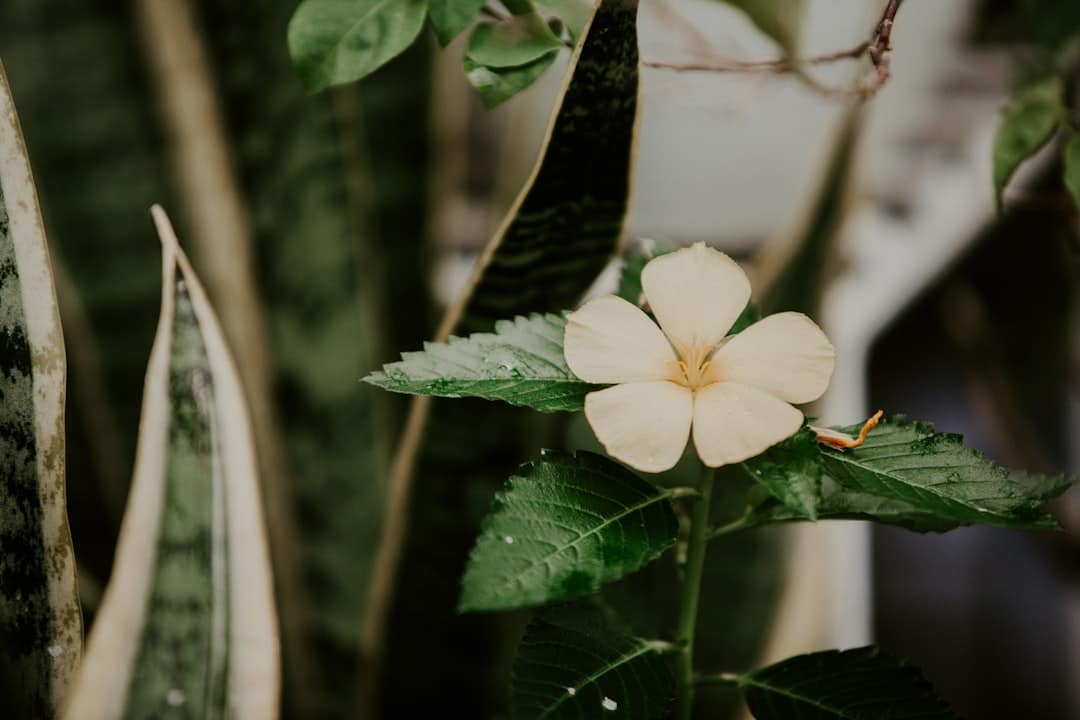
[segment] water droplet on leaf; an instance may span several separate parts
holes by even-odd
[[[617,702],[608,697],[604,697],[601,703],[601,705],[605,710],[610,711],[615,711],[618,706]]]
[[[166,695],[166,702],[169,706],[176,707],[183,705],[186,701],[186,697],[183,691],[176,688],[171,688]]]

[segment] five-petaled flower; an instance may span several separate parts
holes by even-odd
[[[787,312],[769,316],[732,337],[727,334],[748,303],[751,290],[746,274],[726,255],[701,243],[651,260],[642,272],[642,288],[659,325],[635,305],[614,295],[596,298],[568,316],[565,338],[565,357],[572,372],[585,382],[614,385],[587,395],[584,414],[609,455],[643,472],[662,472],[676,465],[691,433],[701,461],[712,467],[743,461],[796,433],[803,423],[803,414],[792,405],[815,401],[827,389],[835,364],[835,350],[820,328],[803,314]]]

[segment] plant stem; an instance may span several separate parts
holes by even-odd
[[[693,650],[704,562],[708,539],[708,530],[714,475],[714,469],[705,467],[699,485],[700,499],[693,504],[682,590],[678,625],[677,642],[682,649],[677,675],[678,685],[678,705],[676,717],[680,720],[689,720],[692,716],[695,685],[693,662]]]

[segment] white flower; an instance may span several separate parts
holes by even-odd
[[[750,299],[750,284],[744,272],[726,255],[701,243],[651,260],[642,271],[642,288],[660,327],[635,305],[615,296],[598,297],[568,316],[564,349],[569,368],[585,382],[614,385],[586,396],[585,414],[599,440],[611,456],[643,472],[662,472],[676,465],[693,430],[693,442],[702,461],[712,467],[739,462],[755,456],[798,431],[804,415],[792,405],[814,401],[825,392],[835,365],[835,350],[820,328],[804,315],[790,312],[768,316],[730,339],[726,335]]]

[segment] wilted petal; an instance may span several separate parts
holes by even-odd
[[[568,366],[575,375],[587,382],[604,384],[658,380],[666,377],[677,357],[668,340],[654,322],[636,306],[616,296],[604,296],[586,303],[582,308],[568,316],[564,340],[564,353]]]
[[[724,338],[749,301],[751,290],[749,282],[744,272],[730,257],[699,242],[693,246],[651,260],[642,271],[642,287],[651,308],[663,330],[677,347],[714,345]]]
[[[806,316],[798,313],[788,312],[766,317],[732,338],[716,352],[710,365],[710,377],[722,382],[732,382],[760,388],[790,403],[800,404],[810,402],[820,397],[827,388],[835,366],[835,352],[833,346],[820,328]]]
[[[714,467],[740,462],[753,457],[797,432],[803,423],[803,415],[794,407],[763,390],[727,381],[706,386],[697,392],[694,400],[693,423],[693,439],[699,456],[706,465]]]
[[[694,403],[692,394],[689,389],[671,382],[661,381],[624,384],[591,393],[586,397],[585,415],[598,439],[611,456],[640,471],[654,473],[665,471],[674,466],[682,455],[688,440]]]

